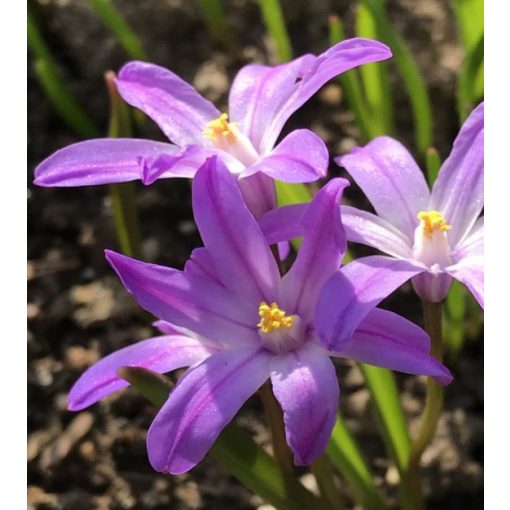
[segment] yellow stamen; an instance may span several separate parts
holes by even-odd
[[[259,307],[259,315],[261,319],[257,326],[265,333],[269,333],[282,328],[289,329],[292,325],[294,320],[292,316],[286,316],[285,311],[281,310],[274,301],[270,306],[266,302],[262,302]]]
[[[447,224],[443,216],[440,212],[433,210],[429,211],[422,211],[418,213],[418,217],[423,223],[423,235],[430,238],[435,230],[446,231],[451,229],[451,225]]]
[[[218,118],[208,123],[207,127],[203,134],[214,142],[218,141],[222,137],[226,138],[229,143],[235,143],[237,139],[235,132],[235,123],[228,123],[228,114],[222,113]]]

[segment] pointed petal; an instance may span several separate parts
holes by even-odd
[[[325,143],[315,134],[311,131],[303,129],[293,131],[270,153],[255,164],[249,167],[242,175],[244,177],[258,172],[262,172],[274,179],[292,183],[300,183],[313,182],[327,174],[329,155]]]
[[[237,346],[259,341],[256,326],[258,318],[257,309],[248,308],[234,295],[210,279],[153,264],[148,264],[108,250],[106,254],[107,260],[119,276],[127,290],[133,295],[141,307],[163,320],[188,329],[204,337],[220,343],[232,344]]]
[[[312,319],[315,312],[315,305],[322,286],[339,267],[346,249],[345,233],[342,225],[341,212],[339,204],[345,187],[349,185],[348,180],[337,178],[325,185],[315,196],[308,208],[302,222],[304,231],[304,238],[293,266],[283,278],[282,283],[282,303],[285,310],[290,314],[297,314],[307,319]]]
[[[301,349],[273,358],[271,365],[271,379],[274,393],[283,410],[286,435],[287,442],[294,452],[294,464],[299,465],[307,465],[314,461],[324,450],[331,434],[336,418],[340,393],[334,365],[322,349],[311,343],[307,343]]]
[[[406,237],[390,223],[371,213],[349,206],[341,206],[342,220],[348,241],[360,243],[370,246],[390,255],[400,258],[411,258],[412,254],[412,247]]]
[[[179,335],[170,335],[151,338],[137,343],[114,352],[100,360],[85,371],[73,386],[68,397],[68,409],[72,411],[78,411],[95,403],[99,400],[129,385],[126,381],[117,376],[117,370],[121,367],[125,366],[146,368],[158,373],[165,373],[180,368],[192,365],[208,357],[218,349],[208,347],[197,340]]]
[[[404,146],[394,139],[384,136],[375,139],[362,148],[356,148],[347,155],[335,159],[336,163],[346,169],[369,199],[378,215],[404,233],[412,243],[414,237],[414,232],[419,222],[416,215],[427,208],[430,193],[423,174],[411,155]]]
[[[261,301],[273,302],[278,294],[280,276],[275,260],[256,221],[244,202],[237,181],[217,158],[210,158],[198,171],[193,183],[192,200],[195,220],[206,248],[214,263],[215,272],[227,289],[236,294],[240,299],[253,305],[256,313]]]
[[[449,244],[454,247],[466,236],[480,214],[483,207],[484,134],[484,106],[482,102],[470,115],[464,123],[455,141],[450,155],[442,166],[433,187],[430,202],[430,208],[440,211],[452,228],[448,233]]]
[[[457,246],[452,256],[455,261],[459,261],[463,258],[469,257],[480,256],[484,256],[484,217],[480,217],[477,221],[466,238]]]
[[[293,238],[303,236],[303,229],[302,220],[310,203],[304,203],[302,204],[296,204],[275,208],[267,212],[259,218],[259,225],[268,243],[273,244],[289,240]]]
[[[318,56],[308,54],[288,63],[273,67],[250,65],[243,68],[236,77],[231,89],[229,101],[229,108],[232,120],[239,123],[242,132],[246,134],[260,153],[265,154],[272,149],[285,123],[291,115],[332,78],[348,70],[363,64],[387,59],[391,57],[391,52],[388,47],[378,41],[357,38],[342,41]]]
[[[429,354],[430,346],[430,338],[424,330],[401,316],[392,312],[376,308],[368,314],[355,331],[351,340],[340,353],[331,353],[334,355],[410,374],[424,375],[433,377],[441,384],[448,384],[453,380],[449,370]]]
[[[230,422],[244,402],[265,382],[269,375],[269,363],[272,356],[264,349],[240,349],[219,352],[185,374],[157,415],[150,428],[147,439],[147,447],[151,464],[155,470],[166,473],[179,474],[188,471],[202,460],[225,426]]]
[[[170,71],[162,67],[145,62],[133,61],[122,67],[116,80],[117,89],[124,100],[131,105],[138,108],[155,121],[168,138],[180,146],[197,143],[201,144],[205,141],[203,133],[208,123],[218,117],[220,113],[213,104],[206,100],[190,85]]]
[[[171,144],[138,139],[105,139],[89,140],[70,145],[54,153],[36,167],[34,183],[40,186],[51,187],[67,187],[104,184],[130,181],[142,178],[144,161],[149,158],[153,159],[163,155],[171,159],[179,149]]]
[[[348,344],[354,332],[362,321],[372,309],[406,281],[417,274],[422,272],[427,268],[418,266],[407,260],[400,260],[382,256],[370,256],[353,261],[334,274],[324,286],[320,294],[316,309],[316,328],[323,346],[331,351],[340,351]]]
[[[464,258],[454,265],[447,267],[445,270],[449,275],[463,283],[470,291],[483,309],[484,307],[484,265],[482,256],[473,256]]]

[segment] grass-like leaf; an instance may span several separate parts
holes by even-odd
[[[265,26],[275,45],[278,57],[280,62],[285,62],[291,60],[293,56],[292,48],[286,26],[283,14],[279,0],[259,0],[260,7]]]
[[[136,34],[127,23],[124,18],[109,0],[89,0],[89,2],[103,22],[115,35],[119,42],[126,52],[131,58],[142,60],[149,60],[142,43]]]
[[[226,49],[234,49],[234,38],[231,30],[227,22],[225,14],[221,4],[219,0],[196,0],[205,23],[213,40]]]

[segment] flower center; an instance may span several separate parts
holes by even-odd
[[[216,144],[220,143],[224,139],[230,144],[234,144],[237,140],[237,136],[236,132],[235,123],[228,123],[228,114],[222,113],[218,118],[208,123],[207,127],[204,132],[204,136],[210,139]]]
[[[442,214],[438,210],[420,211],[417,216],[420,222],[415,231],[415,236],[413,250],[414,258],[432,269],[439,269],[450,265],[452,261],[447,236],[447,231],[451,229],[451,225],[448,224]]]
[[[435,231],[439,231],[443,232],[451,229],[451,225],[447,224],[443,216],[440,212],[433,210],[429,211],[422,211],[418,213],[418,217],[421,221],[422,232],[424,236],[430,239]]]
[[[282,328],[286,329],[290,329],[294,321],[294,316],[287,316],[284,310],[280,309],[275,301],[269,305],[265,302],[262,302],[259,307],[259,316],[262,318],[258,324],[259,329],[264,333],[270,333],[278,330]]]

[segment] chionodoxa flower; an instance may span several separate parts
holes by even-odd
[[[283,410],[287,442],[293,450],[295,464],[308,464],[323,452],[335,422],[339,400],[339,385],[331,356],[346,357],[408,373],[430,375],[445,385],[452,379],[449,371],[429,354],[430,339],[422,329],[397,314],[376,308],[377,304],[414,273],[405,262],[389,259],[390,274],[371,264],[370,257],[350,263],[339,270],[346,245],[339,204],[347,180],[335,178],[318,192],[302,220],[304,239],[292,268],[283,276],[259,225],[244,201],[237,182],[221,161],[213,156],[199,169],[193,182],[192,197],[194,216],[205,247],[195,249],[183,271],[142,262],[108,250],[106,256],[125,286],[143,308],[157,316],[166,335],[144,341],[111,354],[87,370],[74,386],[69,396],[69,408],[77,411],[128,384],[116,376],[116,370],[123,365],[144,367],[163,373],[185,365],[190,367],[180,379],[151,425],[147,440],[149,460],[156,470],[176,474],[186,472],[201,461],[222,430],[249,397],[269,379],[275,396]]]
[[[222,113],[211,103],[198,94],[194,88],[169,70],[153,64],[137,61],[128,63],[120,70],[116,83],[118,91],[124,100],[153,119],[173,144],[140,139],[96,139],[73,144],[53,154],[36,168],[35,183],[42,186],[78,186],[122,182],[140,179],[147,185],[159,178],[192,177],[205,159],[213,155],[220,156],[231,172],[239,177],[243,193],[249,206],[256,216],[276,206],[273,178],[288,182],[312,182],[326,174],[329,158],[325,143],[310,130],[301,129],[291,132],[275,147],[277,139],[287,119],[327,82],[335,76],[360,65],[391,58],[391,51],[383,43],[367,39],[355,38],[340,42],[319,56],[306,54],[290,62],[273,67],[253,64],[242,67],[232,85],[228,101],[229,113]]]
[[[484,219],[480,215],[483,208],[483,177],[484,159],[483,146],[484,120],[483,102],[472,112],[463,125],[454,143],[451,153],[442,166],[430,192],[423,174],[410,154],[399,142],[389,137],[376,138],[365,146],[335,160],[341,166],[345,168],[364,192],[378,215],[349,206],[342,206],[342,219],[348,241],[362,243],[415,266],[418,272],[412,279],[415,290],[423,299],[434,302],[441,301],[448,292],[453,278],[458,280],[470,290],[483,309],[484,303],[483,281]],[[301,218],[306,213],[307,203],[274,209],[261,217],[260,224],[270,242],[281,242],[302,234]],[[386,264],[387,257],[379,256],[373,263]]]

